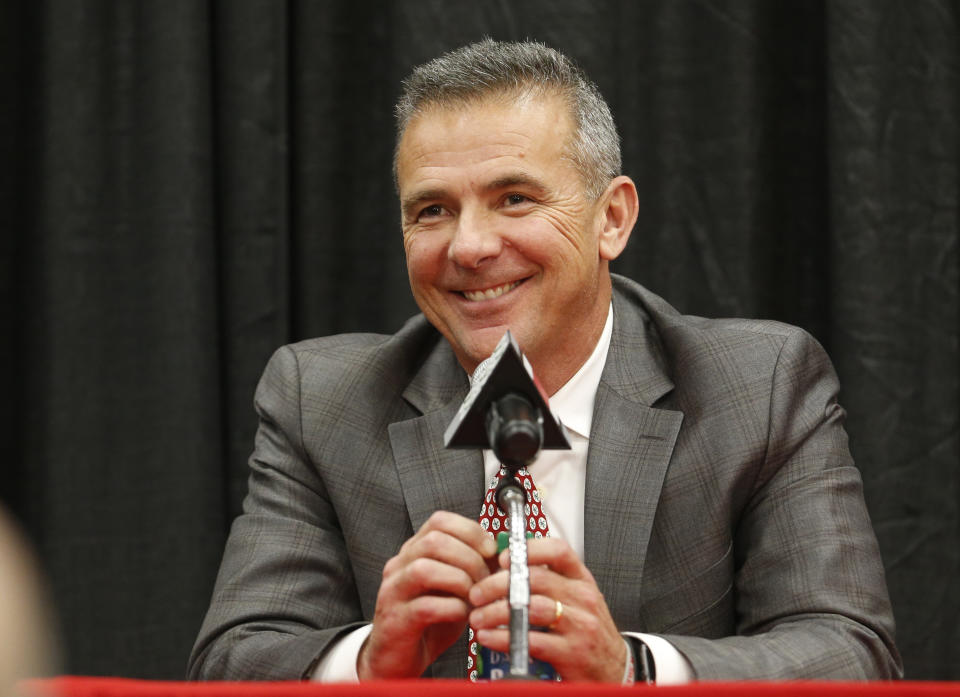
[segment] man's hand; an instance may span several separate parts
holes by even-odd
[[[496,544],[482,529],[477,522],[449,512],[436,512],[402,547],[397,555],[387,562],[378,594],[372,629],[358,656],[356,669],[361,680],[416,677],[460,636],[465,628],[470,608],[468,597],[471,587],[491,574],[488,562],[496,553]]]
[[[549,662],[565,681],[585,681],[622,682],[627,648],[612,619],[604,599],[592,575],[565,541],[553,538],[528,539],[528,557],[530,568],[530,625],[549,627],[547,632],[529,632],[530,656]],[[501,626],[509,624],[508,589],[509,549],[499,556],[500,571],[480,581],[469,592],[469,601],[475,608],[469,616],[470,623],[477,631],[477,642],[493,650],[509,652],[509,631]],[[557,599],[563,604],[562,616],[557,620]]]

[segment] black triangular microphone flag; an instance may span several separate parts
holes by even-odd
[[[560,450],[571,448],[566,429],[550,409],[548,399],[530,369],[509,329],[503,336],[492,354],[478,366],[471,378],[471,388],[454,418],[444,432],[444,446],[453,449],[490,448],[485,423],[487,412],[491,403],[512,392],[522,394],[542,413],[543,440],[542,448]]]

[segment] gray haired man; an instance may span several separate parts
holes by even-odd
[[[697,679],[876,678],[901,674],[882,565],[844,433],[836,377],[822,349],[802,330],[772,322],[687,318],[635,282],[609,274],[609,264],[626,246],[639,211],[635,184],[620,172],[619,143],[609,109],[592,83],[564,56],[537,43],[505,44],[487,40],[447,54],[413,71],[399,100],[395,170],[409,278],[420,314],[393,336],[347,335],[307,341],[278,350],[268,366],[255,397],[261,419],[244,510],[231,532],[212,603],[190,662],[192,677],[331,680],[467,676],[467,641],[507,650],[507,561],[477,521],[485,486],[499,466],[489,453],[444,451],[441,434],[468,390],[468,377],[509,328],[574,440],[571,452],[543,454],[532,468],[552,535],[530,541],[531,623],[549,630],[530,634],[530,655],[551,664],[562,679],[631,683],[637,676],[667,684]]]

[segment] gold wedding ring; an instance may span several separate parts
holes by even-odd
[[[555,617],[551,624],[548,626],[548,630],[553,630],[560,620],[563,615],[564,606],[560,600],[555,599]]]

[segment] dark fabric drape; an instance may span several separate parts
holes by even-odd
[[[206,606],[230,520],[240,510],[255,422],[250,399],[271,350],[289,340],[344,331],[393,331],[416,309],[408,292],[390,166],[393,143],[391,107],[401,79],[416,63],[483,36],[542,39],[579,60],[609,99],[623,137],[625,169],[639,184],[642,215],[617,271],[635,278],[691,314],[771,317],[807,327],[828,348],[840,374],[851,440],[882,549],[909,678],[960,678],[960,456],[958,452],[958,210],[960,5],[955,1],[616,1],[538,0],[518,4],[411,0],[390,3],[233,1],[47,2],[0,6],[0,221],[0,319],[3,323],[0,431],[4,500],[25,522],[52,584],[71,672],[179,679]]]

